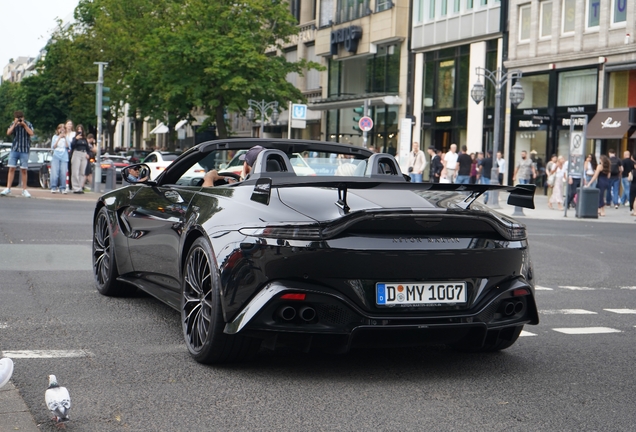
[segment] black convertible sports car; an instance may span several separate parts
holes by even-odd
[[[492,189],[509,192],[508,203],[533,209],[534,186],[500,186],[410,183],[391,154],[373,154],[362,148],[331,143],[289,140],[243,139],[207,142],[187,150],[154,181],[142,180],[150,168],[139,164],[141,181],[103,195],[97,203],[94,215],[93,264],[98,291],[105,295],[124,295],[137,287],[180,311],[184,338],[192,357],[202,363],[234,362],[253,355],[260,347],[273,349],[285,346],[341,352],[360,346],[447,344],[466,351],[496,351],[513,345],[525,325],[539,322],[534,296],[533,269],[524,226],[476,201],[481,194]],[[236,152],[257,145],[264,146],[246,180],[203,187],[201,177],[189,177],[188,170],[196,163],[209,170],[228,162]],[[302,154],[310,166],[322,166],[317,175],[305,176],[295,172],[289,155]],[[130,166],[122,172],[127,179]]]

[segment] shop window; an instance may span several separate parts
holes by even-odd
[[[545,108],[549,106],[548,96],[549,94],[549,74],[542,74],[540,75],[523,76],[520,81],[525,94],[524,100],[516,107],[520,109],[535,108]]]
[[[379,12],[387,10],[393,7],[393,1],[391,0],[377,0],[376,5],[376,12]]]
[[[531,152],[536,150],[537,154],[533,156],[536,164],[540,158],[540,164],[545,165],[547,150],[547,131],[543,130],[528,130],[526,131],[517,131],[515,135],[515,156],[513,168],[513,173],[517,165],[521,160],[521,152],[526,151],[528,159],[533,157]]]
[[[596,104],[597,90],[597,69],[587,69],[583,70],[572,71],[559,73],[558,84],[558,106],[566,106],[589,105]]]
[[[627,11],[627,6],[628,0],[612,0],[612,24],[626,23]]]
[[[455,60],[448,60],[440,62],[438,72],[438,87],[437,102],[438,100],[437,108],[444,109],[453,108],[454,104],[455,84]]]
[[[400,45],[379,46],[377,53],[366,61],[367,79],[366,92],[377,92],[390,93],[398,91],[399,83],[400,51]]]
[[[540,9],[540,38],[549,38],[552,33],[552,29],[553,5],[552,1],[542,1]]]
[[[340,96],[340,66],[341,62],[329,59],[328,68],[328,96]]]
[[[371,11],[369,7],[370,0],[338,0],[337,21],[339,23],[345,22],[353,20],[369,15]]]
[[[433,108],[435,99],[435,63],[432,61],[430,61],[425,64],[424,69],[423,102],[423,108],[424,110]]]
[[[577,0],[563,0],[562,25],[562,34],[570,34],[574,33],[575,29],[576,4]]]
[[[625,71],[619,71],[610,73],[609,76],[608,101],[607,106],[609,108],[623,108],[632,106],[636,106],[636,70],[627,70]]]
[[[531,7],[529,4],[519,7],[519,42],[529,41],[530,37],[531,27]]]
[[[600,4],[601,0],[586,0],[586,18],[587,16],[586,26],[588,29],[592,29],[598,27],[600,22],[600,14],[601,6]]]

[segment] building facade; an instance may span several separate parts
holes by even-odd
[[[636,107],[636,47],[633,36],[636,31],[636,2],[629,0],[510,0],[510,33],[509,54],[505,67],[523,70],[522,84],[527,98],[512,113],[510,127],[510,148],[516,160],[522,150],[537,152],[537,156],[545,160],[554,154],[568,156],[571,115],[587,115],[587,138],[584,153],[606,153],[608,149],[634,151],[634,146],[627,135],[629,128],[628,107]]]

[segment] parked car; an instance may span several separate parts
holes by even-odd
[[[172,152],[154,151],[144,158],[142,163],[143,163],[149,166],[151,171],[150,176],[152,180],[156,179],[171,163],[179,157],[179,153]]]
[[[305,160],[301,154],[297,153],[293,153],[290,157],[290,161],[292,164],[294,171],[297,175],[308,176],[316,175],[316,173]],[[226,172],[231,172],[238,175],[242,174],[243,165],[244,161],[239,158],[247,151],[243,150],[239,150],[234,156],[229,163],[221,165],[219,169]]]
[[[139,163],[151,153],[151,151],[143,150],[128,150],[130,151],[121,152],[117,155],[123,156],[127,159],[132,163]]]
[[[534,185],[505,186],[411,183],[391,154],[374,154],[363,148],[324,142],[254,138],[210,141],[191,148],[172,163],[156,181],[145,179],[151,168],[144,164],[124,168],[123,177],[135,166],[136,182],[101,196],[96,203],[93,222],[93,270],[98,291],[106,296],[128,295],[140,288],[179,311],[185,343],[193,359],[202,363],[234,362],[254,355],[261,348],[293,347],[341,352],[362,346],[445,344],[464,351],[497,351],[513,346],[524,326],[540,322],[534,295],[535,271],[530,255],[526,230],[522,224],[476,201],[487,190],[509,191],[508,204],[533,208]],[[227,160],[228,151],[247,150],[256,145],[263,146],[246,180],[203,187],[199,184],[178,184],[194,165],[213,166],[214,161]],[[306,151],[333,164],[335,176],[298,176],[289,158]],[[238,177],[235,173],[219,172],[224,176]]]
[[[31,147],[29,154],[28,171],[27,186],[34,187],[41,187],[48,188],[49,184],[48,180],[49,176],[50,161],[52,156],[52,150],[48,148],[35,148]],[[8,160],[11,149],[0,149],[0,185],[6,186],[8,171]],[[17,186],[20,184],[20,170],[18,166],[11,188]],[[46,174],[41,179],[41,172]]]
[[[123,168],[131,164],[131,162],[124,156],[105,154],[101,156],[101,173],[102,183],[106,183],[107,170],[114,166],[116,171],[116,181],[121,183],[122,179],[121,172]]]

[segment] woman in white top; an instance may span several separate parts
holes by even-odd
[[[554,183],[552,190],[552,193],[549,198],[548,205],[550,209],[554,208],[553,204],[557,204],[559,210],[564,210],[563,205],[564,201],[563,197],[564,193],[564,186],[566,175],[565,160],[563,156],[559,156],[557,160],[556,165]]]
[[[589,184],[591,180],[594,175],[596,168],[598,164],[596,158],[593,154],[589,154],[586,158],[584,164],[585,179],[584,186],[595,187],[597,181],[595,180],[593,184]]]
[[[67,139],[66,130],[64,124],[59,124],[56,131],[56,134],[53,138],[51,148],[53,149],[53,153],[51,161],[50,176],[50,182],[51,192],[54,193],[61,192],[65,194],[67,193],[66,186],[66,176],[69,158],[69,142]]]

